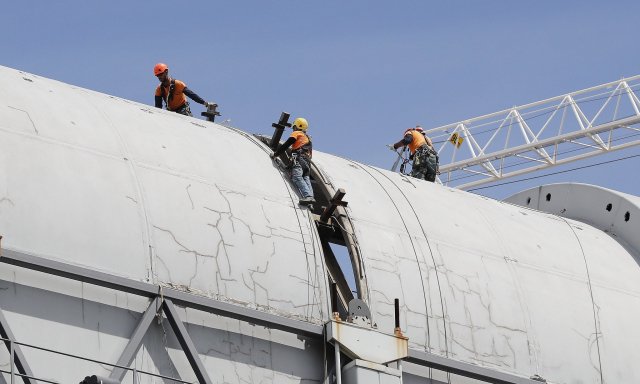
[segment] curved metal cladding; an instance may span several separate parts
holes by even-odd
[[[306,210],[298,209],[296,193],[269,158],[265,145],[241,131],[187,117],[6,68],[0,68],[0,233],[4,236],[2,247],[200,295],[318,324],[328,319],[326,278],[315,227]],[[144,303],[129,308],[122,294],[109,293],[115,301],[97,294],[109,307],[87,305],[82,285],[58,282],[3,265],[3,285],[24,293],[23,300],[35,292],[26,285],[40,285],[50,297],[55,291],[77,298],[67,303],[69,313],[79,309],[83,319],[114,311],[144,311]],[[1,302],[18,340],[66,350],[72,346],[59,343],[58,337],[77,338],[75,320],[67,319],[61,312],[56,324],[43,335],[36,335],[27,328],[52,323],[45,315],[4,292]],[[266,368],[264,375],[256,373],[273,362],[259,363],[273,352],[269,331],[264,344],[253,338],[256,349],[237,346],[243,356],[219,355],[219,359],[261,366],[247,369],[253,381],[267,380],[299,382],[300,377],[319,381],[321,365],[287,371],[282,376]],[[105,361],[115,362],[136,322],[136,315],[116,323],[112,337],[102,333],[99,320],[85,324],[90,334],[85,345],[73,346],[75,353],[93,355],[95,337]],[[213,351],[204,338],[200,343],[205,358],[242,341],[242,336]],[[222,332],[244,334],[238,321],[228,320]],[[230,382],[243,381],[236,365],[223,380]],[[297,340],[284,343],[297,349],[306,342]],[[14,276],[45,281],[41,283],[27,283]],[[225,322],[210,314],[207,322]],[[225,368],[211,366],[211,372],[225,372]],[[307,360],[300,354],[300,365]]]
[[[560,183],[558,184],[545,185],[520,192],[506,199],[507,202],[587,223],[611,235],[619,242],[626,246],[640,263],[640,221],[640,197],[627,194],[597,186],[579,183]]]
[[[368,299],[376,323],[381,330],[393,329],[394,314],[393,299],[399,297],[401,304],[401,326],[409,337],[411,347],[527,377],[536,374],[553,383],[637,382],[640,378],[640,370],[634,363],[640,356],[637,346],[640,332],[633,323],[640,313],[640,269],[627,250],[605,233],[586,224],[429,183],[329,155],[316,152],[313,160],[335,186],[345,188],[348,209],[361,250],[369,291],[364,294]]]
[[[597,319],[601,334],[600,343],[603,377],[610,382],[638,382],[640,378],[639,369],[631,362],[640,360],[640,349],[636,347],[640,339],[640,333],[635,320],[640,317],[640,226],[640,198],[638,197],[596,186],[576,183],[564,183],[543,186],[523,191],[504,200],[508,202],[551,213],[586,223],[602,231],[597,238],[612,238],[622,245],[635,259],[621,252],[612,252],[606,249],[601,249],[598,243],[592,239],[585,248],[588,262],[594,300],[597,305]],[[580,227],[589,227],[579,223]]]

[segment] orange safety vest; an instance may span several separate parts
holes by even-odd
[[[411,130],[407,130],[405,133],[405,137],[410,132],[412,136],[412,140],[408,145],[410,151],[413,155],[415,153],[417,149],[426,144],[426,141],[423,134],[413,129]]]
[[[186,87],[185,83],[179,80],[172,79],[172,84],[171,83],[164,88],[161,83],[157,88],[156,87],[155,96],[162,96],[164,100],[167,105],[167,110],[174,111],[182,106],[187,102],[186,97],[183,92]],[[173,90],[170,89],[173,84]]]
[[[293,131],[290,137],[292,137],[296,139],[292,146],[292,150],[295,151],[299,149],[303,146],[309,142],[309,139],[305,133],[301,131]]]

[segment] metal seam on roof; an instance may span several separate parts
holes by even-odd
[[[386,175],[376,168],[370,167],[388,180],[392,185],[396,187],[401,194],[405,199],[412,211],[426,241],[434,268],[436,279],[438,286],[441,309],[443,313],[446,313],[442,296],[442,292],[437,265],[431,246],[424,228],[418,215],[414,208],[411,206],[411,202],[404,192]],[[424,284],[425,277],[422,275],[422,271],[419,269],[426,312],[426,327],[429,346],[431,347],[429,325],[429,306],[427,302],[427,291]],[[446,316],[443,316],[443,324],[445,341],[445,345],[448,345],[446,327]],[[416,249],[410,235],[409,237],[413,246],[417,262],[420,263]],[[448,347],[445,351],[445,356],[449,355]],[[374,179],[373,175],[367,171]],[[401,213],[399,209],[397,213]],[[408,233],[409,231],[405,224]]]
[[[590,298],[591,299],[593,316],[596,347],[598,355],[598,371],[600,375],[601,382],[604,383],[603,374],[603,369],[601,360],[601,356],[599,336],[601,333],[598,324],[599,324],[597,312],[597,305],[594,298],[592,285],[589,272],[589,267],[584,250],[584,248],[573,226],[567,220],[563,218],[563,220],[571,230],[581,250],[584,262]]]

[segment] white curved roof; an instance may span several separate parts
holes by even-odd
[[[244,132],[0,67],[0,220],[4,247],[93,268],[137,280],[143,280],[319,323],[327,318],[326,276],[317,231],[307,211],[298,209],[294,189],[268,158],[266,147]],[[314,162],[334,188],[344,188],[369,291],[362,293],[380,330],[393,330],[393,298],[400,298],[402,327],[414,348],[528,377],[536,373],[554,383],[640,381],[637,319],[640,314],[640,268],[628,251],[608,235],[590,225],[424,182],[315,151]]]
[[[629,383],[640,379],[640,369],[632,363],[640,357],[640,350],[635,346],[640,338],[640,330],[632,324],[640,313],[640,269],[634,259],[620,244],[603,232],[589,225],[422,181],[318,152],[313,160],[335,187],[345,187],[351,217],[362,255],[369,289],[367,293],[374,320],[381,329],[393,329],[393,298],[399,298],[402,305],[402,329],[407,332],[411,346],[461,360],[526,376],[537,374],[552,382],[600,382],[602,376],[607,381],[624,377]]]
[[[0,68],[0,177],[0,233],[5,247],[93,268],[136,280],[147,281],[264,309],[319,323],[327,316],[326,286],[321,255],[307,211],[298,209],[295,193],[269,159],[265,146],[243,132],[6,68]]]
[[[577,220],[591,225],[609,234],[630,250],[635,257],[640,262],[640,220],[640,197],[635,196],[593,185],[578,183],[561,183],[545,185],[520,192],[506,199],[507,202]]]

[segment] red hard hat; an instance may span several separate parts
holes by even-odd
[[[159,63],[154,66],[154,75],[157,76],[168,70],[168,66],[166,64],[162,63]]]

